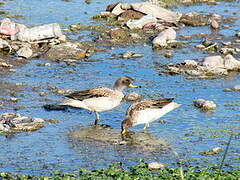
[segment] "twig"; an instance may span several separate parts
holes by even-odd
[[[219,179],[220,173],[221,173],[225,158],[226,158],[229,147],[233,136],[233,134],[232,132],[230,136],[225,150],[221,163],[219,167],[218,178],[216,179]]]

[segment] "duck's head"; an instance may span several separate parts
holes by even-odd
[[[121,129],[121,133],[122,137],[125,137],[126,136],[128,132],[128,128],[133,126],[132,125],[132,124],[129,118],[126,118],[123,122],[122,120]]]
[[[129,87],[135,88],[139,86],[133,85],[133,83],[134,79],[128,76],[122,76],[124,77],[119,77],[121,78],[117,79],[114,85],[114,89],[117,90],[121,91],[126,88]]]

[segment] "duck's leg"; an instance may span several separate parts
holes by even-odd
[[[149,126],[149,123],[145,123],[144,128],[145,131]]]
[[[94,125],[97,125],[99,120],[99,113],[95,111],[96,118],[95,121]]]

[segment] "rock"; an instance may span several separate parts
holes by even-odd
[[[124,30],[119,28],[114,28],[116,29],[112,29],[110,32],[110,37],[114,39],[125,39],[127,35],[125,31]]]
[[[211,18],[211,28],[216,29],[220,28],[219,27],[219,25],[217,21],[213,18]]]
[[[93,19],[106,18],[111,17],[115,17],[116,15],[112,13],[107,11],[108,12],[101,12],[96,15],[92,17]]]
[[[202,65],[206,67],[206,68],[211,70],[212,69],[223,68],[229,70],[236,70],[240,69],[240,61],[236,60],[233,56],[229,54],[230,55],[226,55],[223,59],[221,56],[212,56],[204,58],[204,60],[202,64]]]
[[[142,98],[141,95],[137,94],[139,93],[132,92],[128,94],[123,98],[127,101],[136,101],[141,99]]]
[[[48,94],[45,92],[41,92],[40,91],[39,96],[46,96]]]
[[[138,58],[143,56],[141,54],[137,54],[137,53],[130,51],[128,51],[124,53],[122,57],[127,59],[128,58]]]
[[[4,61],[0,61],[0,68],[12,68],[14,66]]]
[[[59,36],[58,38],[61,43],[68,41],[67,40],[67,36],[63,34],[64,35]]]
[[[139,34],[135,33],[132,33],[130,34],[131,38],[136,39],[141,39],[142,38]]]
[[[22,31],[27,28],[24,24],[19,24],[12,21],[8,18],[4,18],[6,19],[1,20],[0,31],[0,33],[6,35],[11,36],[16,34],[17,33]]]
[[[185,25],[192,26],[202,26],[210,24],[209,18],[207,16],[203,15],[193,12],[190,12],[186,14],[183,14],[180,20],[180,22],[184,23]]]
[[[167,46],[167,41],[170,40],[174,40],[176,37],[176,31],[174,29],[170,28],[167,29],[158,34],[158,36],[154,38],[152,44],[153,42],[153,47],[163,47]]]
[[[12,101],[13,102],[18,102],[18,98],[13,97],[9,99]]]
[[[195,60],[186,60],[182,61],[184,62],[186,66],[194,66],[192,67],[196,66],[194,67],[198,66],[198,64]]]
[[[207,101],[202,99],[198,99],[194,101],[193,100],[194,106],[195,106],[202,109],[203,110],[212,110],[216,109],[216,104],[212,101]]]
[[[5,113],[0,115],[0,132],[19,132],[30,131],[34,131],[44,126],[44,120],[40,118],[31,118],[24,116],[19,115],[21,114],[15,113]]]
[[[164,53],[164,57],[169,58],[171,58],[173,55],[173,51],[169,51],[171,50],[167,51]]]
[[[230,55],[226,55],[224,58],[224,67],[229,70],[236,70],[240,69],[240,61],[236,60],[233,56],[229,54]]]
[[[16,52],[19,57],[23,57],[27,59],[31,57],[33,54],[33,53],[32,49],[28,46],[24,46],[21,48]]]
[[[211,56],[204,58],[204,60],[202,64],[204,66],[209,69],[218,68],[224,68],[224,59],[220,56]]]
[[[157,170],[165,168],[165,165],[162,163],[157,162],[153,162],[148,164],[148,169],[151,170]]]
[[[143,13],[136,11],[132,10],[128,10],[122,13],[118,16],[118,20],[124,20],[135,19],[139,19],[143,17],[145,15]]]
[[[0,49],[3,49],[8,48],[9,50],[10,53],[12,49],[12,48],[8,42],[7,41],[0,38]]]
[[[220,52],[225,55],[228,54],[235,54],[235,48],[222,48],[221,47]]]
[[[123,3],[122,2],[121,7],[123,10],[130,10],[131,8],[131,4]]]
[[[137,28],[142,29],[144,25],[149,24],[147,23],[152,23],[157,22],[157,20],[154,16],[150,15],[145,15],[147,16],[144,16],[141,18],[137,20],[128,20],[126,24],[128,28],[133,29]]]
[[[206,155],[213,155],[220,154],[218,153],[225,151],[221,148],[219,147],[215,147],[217,148],[214,148],[211,150],[201,152],[201,154]]]
[[[233,88],[234,91],[240,91],[240,85],[235,85]]]
[[[119,4],[120,3],[116,3],[112,4],[109,4],[106,9],[106,11],[110,11],[111,12],[115,7],[115,6]]]
[[[75,58],[80,59],[85,58],[89,56],[88,54],[88,50],[81,48],[80,44],[79,44],[76,42],[67,42],[57,45],[53,46],[46,54],[47,58],[54,60],[58,60],[56,61],[62,60],[68,58]]]
[[[117,16],[124,12],[126,11],[121,8],[122,4],[123,3],[119,3],[112,9],[111,13],[116,15]]]
[[[148,15],[151,15],[157,18],[166,22],[173,23],[177,23],[180,19],[182,15],[181,13],[171,11],[158,6],[153,4],[149,2],[145,2],[141,3],[135,3],[131,4],[132,9],[133,9],[137,11],[141,12]]]

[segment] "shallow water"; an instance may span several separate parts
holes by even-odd
[[[79,90],[97,86],[112,87],[113,82],[122,75],[128,75],[135,78],[137,84],[141,85],[142,89],[130,89],[126,92],[136,91],[146,97],[176,97],[176,102],[181,103],[180,107],[160,119],[167,122],[163,124],[157,121],[150,124],[149,133],[164,140],[170,144],[183,160],[192,160],[188,162],[190,165],[208,163],[219,163],[222,156],[204,156],[198,153],[218,146],[224,148],[229,137],[229,131],[233,128],[239,128],[240,101],[239,92],[224,92],[223,88],[228,88],[240,83],[240,77],[238,73],[226,78],[207,80],[188,79],[183,76],[160,75],[157,69],[156,62],[163,64],[182,61],[186,59],[199,59],[209,55],[196,50],[188,48],[175,51],[172,59],[165,58],[161,52],[153,51],[150,44],[143,45],[137,44],[133,46],[116,47],[105,53],[96,53],[90,58],[100,60],[95,62],[82,62],[74,66],[63,67],[64,63],[55,63],[45,59],[33,59],[24,66],[18,68],[17,72],[5,77],[1,78],[0,82],[21,83],[25,84],[17,94],[20,101],[0,108],[0,113],[11,112],[22,104],[26,108],[21,108],[16,112],[35,117],[59,119],[61,122],[54,124],[48,123],[45,127],[35,132],[17,134],[10,136],[0,136],[0,170],[5,171],[32,174],[48,174],[52,171],[58,169],[70,172],[77,169],[106,167],[110,163],[124,161],[127,166],[138,163],[139,158],[145,158],[149,161],[158,161],[171,164],[177,161],[173,155],[153,154],[147,151],[139,153],[137,149],[107,144],[99,144],[95,141],[85,141],[80,145],[73,144],[69,136],[69,132],[93,124],[95,115],[85,110],[71,109],[64,111],[45,111],[41,105],[58,102],[64,97],[51,93],[48,87],[55,86],[61,89]],[[90,17],[99,12],[104,11],[107,5],[115,1],[92,1],[89,5],[83,1],[73,0],[69,2],[44,0],[45,1],[13,0],[7,2],[2,8],[7,10],[10,15],[23,15],[25,18],[15,20],[29,25],[58,22],[64,27],[77,22],[91,23]],[[182,12],[194,11],[204,13],[216,12],[224,17],[235,15],[239,18],[240,1],[234,2],[221,2],[217,6],[201,4],[187,7],[182,6],[175,10]],[[121,122],[130,103],[124,103],[113,110],[100,113],[101,123],[109,125],[119,131]],[[200,111],[194,107],[192,101],[198,98],[201,98],[214,101],[217,105],[215,112],[209,114]],[[239,164],[239,137],[235,136],[232,141],[228,156],[226,161],[235,166]],[[196,34],[201,32],[211,34],[209,27],[186,27],[179,31],[177,35],[187,35]],[[143,58],[131,59],[110,59],[111,55],[124,53],[129,50],[142,54]],[[239,31],[239,19],[228,28],[218,32],[227,36],[234,36],[235,32]],[[143,126],[138,126],[131,129],[137,132],[142,132]],[[41,91],[49,93],[45,97],[38,96]],[[6,92],[0,93],[1,97],[10,97]],[[195,39],[192,44],[200,43],[202,39]],[[48,62],[52,66],[37,66]],[[40,91],[32,91],[38,87]],[[21,12],[17,11],[22,8]]]

